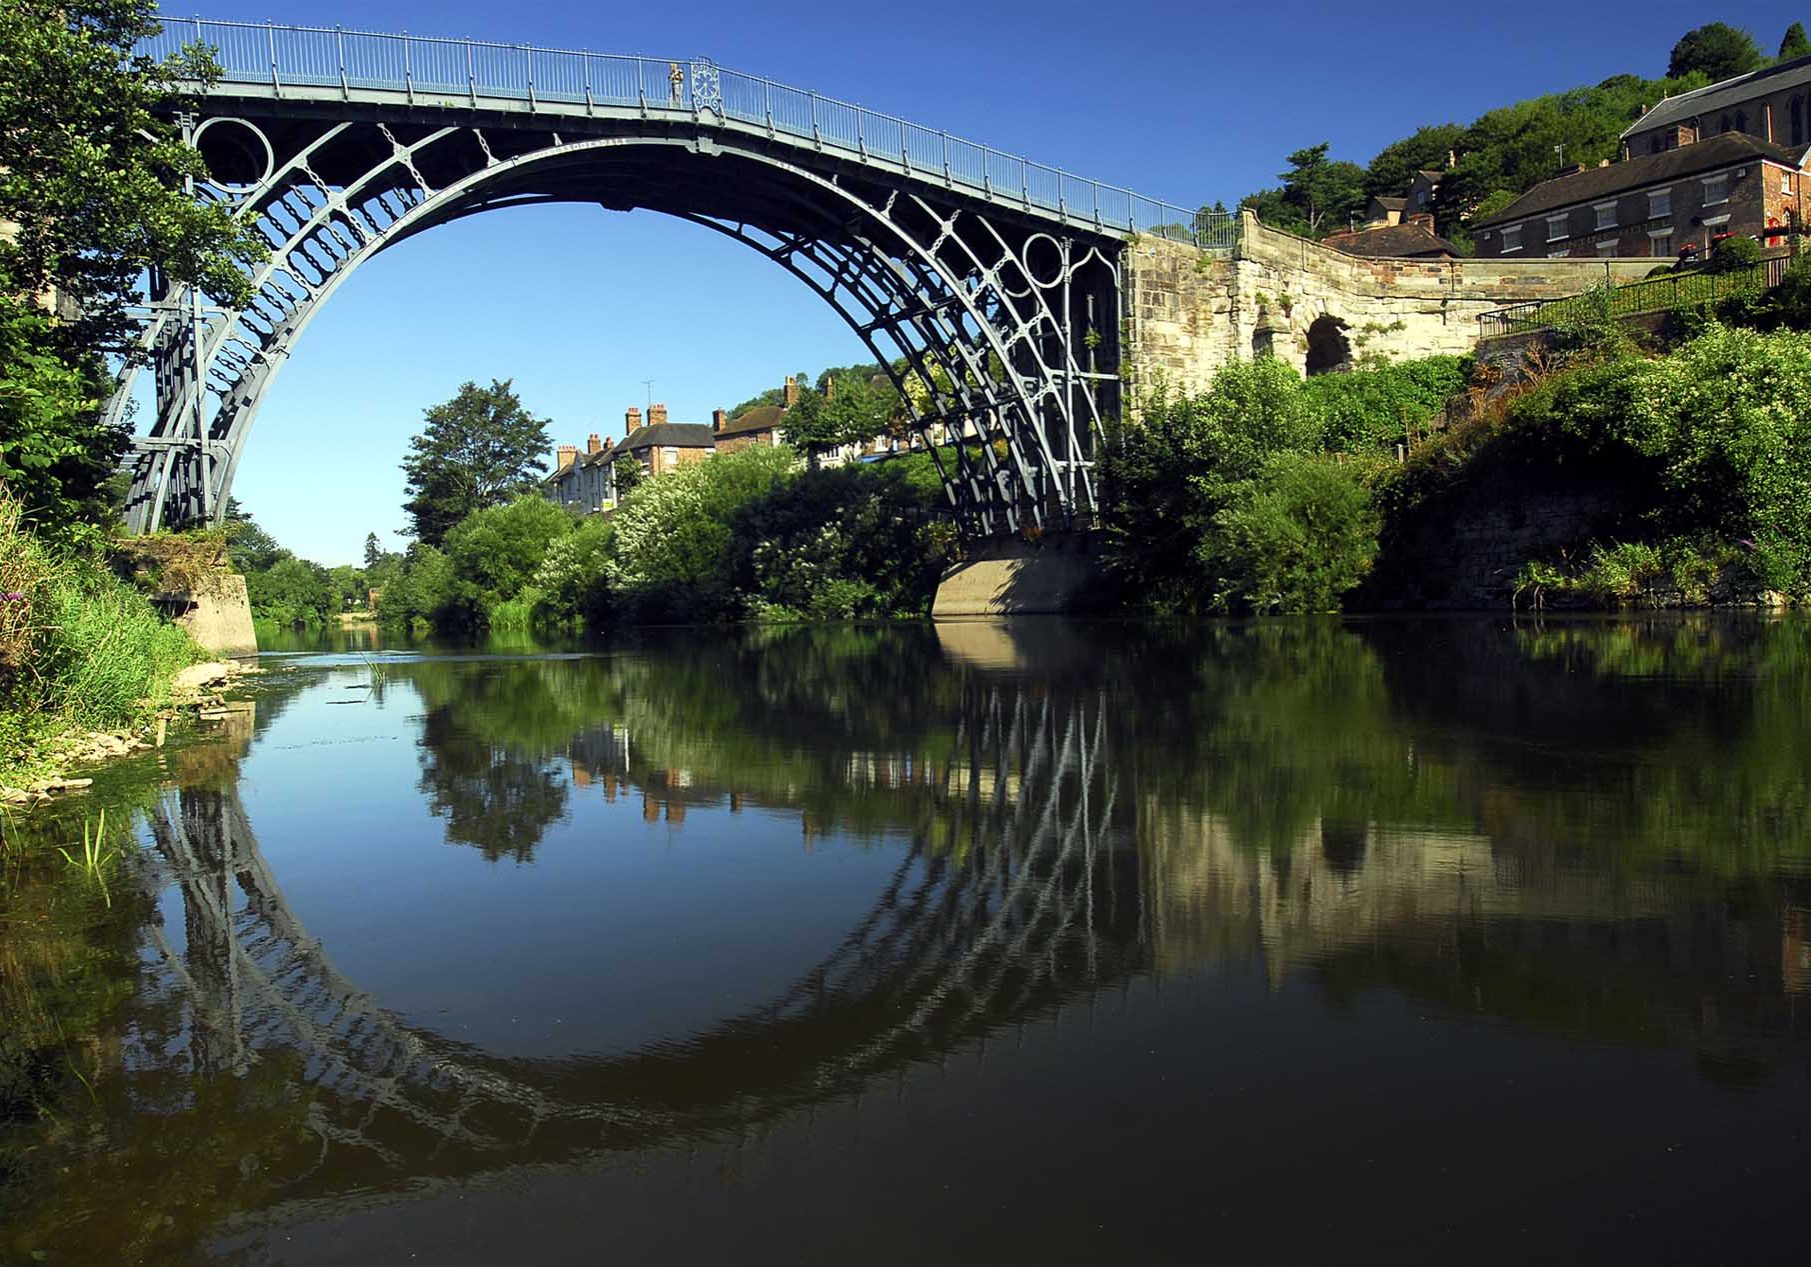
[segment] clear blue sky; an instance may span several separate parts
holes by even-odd
[[[213,4],[201,16],[396,30],[679,58],[699,56],[870,106],[1185,206],[1236,198],[1273,181],[1290,149],[1330,140],[1334,156],[1359,161],[1423,123],[1469,120],[1492,106],[1625,73],[1662,74],[1673,41],[1692,26],[1719,19],[1751,30],[1770,55],[1792,15],[1751,0],[1715,7],[1668,1],[1582,5],[1530,0],[1514,5],[1073,3],[1068,0],[928,0],[887,7],[798,3],[478,3],[473,0],[328,0],[285,7]],[[464,379],[512,378],[531,410],[553,419],[556,441],[581,443],[591,430],[621,437],[623,408],[644,402],[644,378],[675,420],[700,421],[790,373],[864,359],[864,346],[798,282],[750,252],[706,230],[654,215],[569,207],[494,212],[424,234],[360,268],[307,330],[253,428],[234,493],[289,548],[327,564],[356,561],[367,530],[400,545],[402,482],[397,464],[426,407],[450,396]]]

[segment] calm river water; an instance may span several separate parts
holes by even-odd
[[[1073,623],[650,632],[591,651],[337,649],[267,656],[256,698],[204,739],[106,771],[91,798],[14,825],[0,898],[0,1262],[286,1264],[1513,1262],[1804,1261],[1811,1134],[1811,620],[1529,622],[1444,620],[1230,624],[1185,633]],[[75,842],[102,805],[120,857],[89,881],[45,845]]]

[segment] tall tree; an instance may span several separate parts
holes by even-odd
[[[209,58],[194,49],[162,65],[132,54],[135,44],[158,29],[151,0],[3,0],[0,4],[0,219],[17,227],[0,240],[0,483],[11,485],[40,527],[63,528],[105,516],[107,483],[129,438],[101,421],[100,406],[113,385],[102,355],[126,352],[127,308],[138,278],[154,265],[174,281],[197,284],[216,301],[236,307],[249,298],[249,284],[240,266],[264,255],[260,238],[222,206],[194,201],[184,193],[184,178],[206,176],[199,154],[184,146],[167,119],[178,79],[207,80],[218,72]]]
[[[1349,216],[1364,207],[1364,170],[1351,162],[1328,160],[1329,142],[1292,152],[1288,157],[1290,170],[1278,176],[1283,183],[1279,197],[1282,208],[1293,215],[1295,226],[1285,225],[1313,237],[1348,226]]]
[[[1785,31],[1777,53],[1778,60],[1785,61],[1811,55],[1811,41],[1802,22],[1794,21]]]
[[[377,534],[373,532],[367,534],[364,544],[364,566],[368,569],[377,565],[383,557],[383,552]]]
[[[1666,75],[1674,78],[1702,72],[1714,81],[1746,73],[1760,68],[1766,62],[1751,34],[1721,22],[1712,22],[1689,31],[1674,45]]]
[[[439,546],[449,529],[476,510],[502,503],[534,487],[538,477],[547,471],[548,421],[526,412],[509,380],[495,380],[485,389],[468,380],[452,399],[425,411],[426,429],[410,440],[410,451],[401,464],[410,498],[404,505],[414,534],[422,543]]]

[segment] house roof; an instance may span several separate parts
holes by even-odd
[[[711,427],[705,424],[683,423],[662,423],[639,427],[607,452],[612,458],[652,447],[714,448],[714,434]]]
[[[1397,197],[1387,196],[1373,196],[1371,202],[1388,211],[1392,210],[1399,211],[1405,209],[1408,201],[1406,196]]]
[[[1425,169],[1421,169],[1416,174],[1432,183],[1438,184],[1443,180],[1445,173],[1441,171],[1436,171]]]
[[[1705,114],[1713,114],[1760,96],[1803,84],[1811,84],[1811,55],[1710,84],[1706,87],[1668,97],[1632,123],[1620,136],[1625,139],[1634,134],[1687,121]]]
[[[727,422],[717,434],[722,437],[731,437],[776,429],[785,411],[781,405],[766,405],[751,408]]]
[[[1420,258],[1436,256],[1457,257],[1460,253],[1453,244],[1431,232],[1423,224],[1410,223],[1331,235],[1322,241],[1324,245],[1351,255],[1372,258]]]
[[[1538,184],[1500,211],[1472,225],[1473,229],[1501,224],[1619,194],[1623,192],[1747,160],[1764,159],[1795,168],[1802,164],[1804,156],[1746,134],[1728,133],[1701,142],[1561,176]]]

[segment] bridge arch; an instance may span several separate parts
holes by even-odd
[[[810,134],[775,126],[770,97],[766,128],[746,126],[716,70],[680,72],[669,102],[603,109],[586,94],[585,107],[548,105],[491,95],[474,78],[462,97],[425,98],[416,79],[354,91],[342,56],[339,89],[242,83],[227,56],[228,78],[199,96],[200,111],[182,119],[187,136],[216,166],[217,181],[196,191],[258,221],[272,256],[250,274],[256,296],[242,312],[211,307],[192,291],[153,279],[141,342],[155,379],[156,416],[138,444],[127,518],[135,530],[219,519],[254,419],[296,340],[343,281],[366,259],[424,230],[482,211],[554,201],[666,212],[745,243],[803,281],[841,317],[887,369],[920,431],[970,436],[943,475],[951,504],[966,530],[981,536],[1064,526],[1094,514],[1093,452],[1103,419],[1118,411],[1121,230],[1102,217],[1102,186],[1092,186],[1093,223],[1068,208],[1061,172],[1052,198],[1039,194],[1022,159],[1019,198],[993,186],[990,163],[1002,157],[981,149],[980,178],[957,177],[945,135],[943,172],[915,167],[911,126],[891,119],[901,135],[899,158],[871,153],[858,124],[854,145],[825,143],[814,99]],[[114,398],[122,417],[130,382]],[[1126,228],[1137,221],[1127,194]]]

